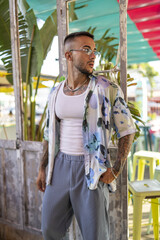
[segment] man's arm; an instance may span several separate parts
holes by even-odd
[[[110,183],[115,179],[115,175],[117,177],[122,171],[122,170],[127,159],[127,157],[131,148],[134,137],[135,134],[129,134],[119,139],[118,144],[118,150],[117,159],[112,169],[108,168],[106,172],[101,176],[100,180],[106,183]]]
[[[118,176],[122,171],[125,163],[127,159],[127,157],[129,153],[130,152],[134,137],[135,134],[129,134],[131,135],[127,135],[119,139],[118,145],[118,149],[117,160],[114,165],[112,169],[115,175]]]
[[[36,183],[39,190],[43,192],[45,191],[46,185],[46,173],[45,171],[48,164],[48,141],[44,140],[43,143],[43,152],[42,159],[40,165],[39,171]]]

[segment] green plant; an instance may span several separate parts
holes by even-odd
[[[50,49],[54,36],[57,35],[57,11],[55,10],[47,19],[41,29],[39,29],[37,24],[37,20],[33,11],[29,6],[26,0],[19,0],[18,3],[19,13],[18,17],[19,25],[20,47],[22,72],[23,90],[24,114],[24,140],[42,140],[43,127],[44,121],[44,117],[47,105],[44,109],[44,112],[40,121],[38,129],[36,129],[35,116],[36,98],[40,81],[40,77],[41,69],[43,61],[46,57],[48,52]],[[0,56],[2,56],[2,60],[6,69],[8,73],[12,73],[12,66],[11,45],[10,30],[9,7],[9,0],[1,0],[0,3]],[[69,8],[70,22],[75,20],[78,18],[76,14],[75,10],[86,7],[87,5],[81,4],[76,7],[74,2],[69,4]],[[35,91],[33,91],[33,77],[37,77],[37,82]],[[13,84],[12,74],[7,77],[10,83]],[[54,83],[58,80],[59,82],[58,76],[57,79]]]
[[[140,113],[136,105],[132,102],[128,101],[127,104],[128,107],[130,111],[132,116],[136,121],[141,122],[144,126],[144,123],[141,117]],[[115,73],[110,71],[102,74],[104,75],[104,76],[111,81],[112,81],[119,85],[120,87],[120,72]],[[101,70],[110,70],[115,68],[114,64],[110,62],[106,61],[105,63],[101,65]],[[127,87],[131,87],[132,86],[137,85],[137,83],[133,83],[134,80],[135,79],[130,77],[130,74],[127,74]],[[135,122],[136,129],[137,129],[134,139],[134,142],[140,135],[140,129],[137,123]],[[114,133],[112,137],[112,141],[113,143],[117,140],[116,135],[116,133]]]
[[[117,53],[118,49],[117,51],[118,44],[112,44],[112,40],[113,41],[118,38],[109,35],[110,28],[109,30],[108,28],[99,40],[95,40],[95,42],[97,50],[98,51],[101,53],[100,59],[99,61],[100,65],[103,65],[102,62],[103,61],[107,59],[109,63],[110,62],[111,62],[113,58],[117,55]],[[96,27],[94,28],[90,27],[87,31],[94,35],[95,30],[96,32]]]
[[[159,75],[157,71],[155,71],[153,67],[148,64],[150,63],[143,63],[139,64],[134,64],[129,66],[128,68],[131,69],[137,69],[139,73],[141,73],[143,77],[147,77],[148,78],[151,89],[151,98],[153,94],[153,88],[154,88],[156,84],[155,83],[154,77]]]
[[[47,19],[41,29],[38,28],[37,21],[33,11],[29,6],[25,0],[20,0],[18,5],[19,11],[18,18],[19,26],[20,49],[22,72],[23,91],[24,113],[24,140],[35,140],[36,127],[35,122],[35,113],[36,99],[38,88],[40,81],[40,74],[43,61],[46,57],[47,54],[50,49],[51,44],[55,35],[57,35],[57,22],[56,9]],[[12,73],[12,66],[11,43],[10,29],[9,6],[9,0],[1,0],[0,3],[0,55],[6,69],[8,73]],[[33,90],[33,77],[37,76],[38,78],[35,93]],[[12,75],[8,75],[8,79],[11,84],[13,84]]]
[[[77,15],[75,10],[77,10],[88,6],[88,4],[83,4],[78,6],[77,7],[75,2],[74,2],[70,2],[69,5],[69,22],[72,22],[78,19]]]
[[[44,109],[43,113],[40,120],[39,125],[35,132],[36,132],[36,136],[35,140],[41,141],[43,140],[43,136],[45,125],[46,124],[45,121],[45,117],[47,108],[48,102],[47,102]],[[63,77],[63,76],[59,78],[59,76],[57,76],[55,80],[51,89],[55,87],[56,83],[59,82],[64,81],[65,77]]]

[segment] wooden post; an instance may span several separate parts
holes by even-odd
[[[119,1],[120,13],[120,71],[121,69],[120,76],[121,82],[120,84],[123,91],[125,100],[127,101],[127,0],[121,0]],[[128,238],[128,191],[128,183],[127,178],[128,180],[127,171],[128,167],[127,166],[127,161],[121,175],[121,181],[122,185],[121,186],[122,206],[121,205],[122,213],[122,219],[121,224],[122,234],[122,238],[123,240],[127,240]]]
[[[18,17],[17,0],[9,0],[10,18],[10,26],[11,38],[12,58],[12,62],[13,80],[14,86],[15,102],[16,122],[16,136],[17,144],[19,144],[18,141],[23,139],[23,133],[22,114],[22,105],[23,107],[22,100],[22,84],[21,69],[20,50],[19,36],[18,23]]]
[[[64,39],[68,32],[68,25],[67,8],[67,1],[61,0],[57,0],[57,25],[58,33],[59,51],[59,75],[62,76],[66,76],[67,74],[67,65],[64,53],[64,45],[63,43]]]
[[[24,178],[23,169],[23,159],[22,154],[21,143],[23,139],[23,133],[22,112],[23,103],[22,94],[22,83],[21,68],[20,49],[19,34],[18,19],[18,15],[17,0],[9,0],[10,20],[11,43],[12,55],[12,70],[14,87],[15,103],[16,125],[16,146],[17,164],[17,168],[20,174],[19,173],[18,181],[20,201],[20,226],[23,230],[24,226],[24,207],[23,203],[24,193],[24,187],[23,176]]]
[[[121,87],[123,91],[125,99],[126,101],[127,99],[127,0],[121,0],[119,1],[120,13],[120,66],[121,72],[120,76],[121,80]]]

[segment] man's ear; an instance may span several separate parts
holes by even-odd
[[[65,58],[69,61],[73,60],[72,59],[72,52],[65,52]]]

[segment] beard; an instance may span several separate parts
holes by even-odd
[[[80,65],[75,65],[75,66],[79,71],[80,72],[83,74],[87,75],[88,76],[92,74],[93,73],[93,69],[89,71],[89,70],[86,69],[86,66],[85,68],[83,64],[78,64]]]

